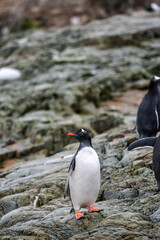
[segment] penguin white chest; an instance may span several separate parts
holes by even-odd
[[[85,147],[80,150],[76,156],[75,170],[73,172],[70,177],[69,183],[70,187],[70,192],[73,205],[74,209],[78,210],[83,207],[88,207],[93,204],[94,204],[97,198],[99,192],[100,186],[100,165],[98,156],[94,149],[90,147]]]

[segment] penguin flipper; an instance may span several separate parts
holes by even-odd
[[[128,146],[128,151],[132,150],[136,148],[144,147],[145,146],[149,146],[154,147],[155,143],[157,139],[157,137],[146,137],[148,138],[144,138],[136,141],[132,143]]]
[[[156,107],[158,116],[158,126],[159,126],[158,130],[160,130],[160,103],[158,103]]]
[[[70,174],[68,172],[68,174],[65,186],[64,194],[64,198],[66,198],[66,194],[68,189],[69,183],[69,178]]]
[[[75,155],[72,160],[69,167],[67,178],[65,186],[64,194],[64,198],[66,198],[66,194],[68,189],[69,183],[69,179],[72,173],[75,169],[75,156],[77,155]]]
[[[158,106],[156,104],[155,108],[155,112],[157,123],[157,130],[159,130],[159,116],[158,111],[159,113],[158,108]]]

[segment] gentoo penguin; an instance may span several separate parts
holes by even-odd
[[[146,10],[152,12],[160,12],[160,6],[156,3],[153,2],[148,5],[150,6],[147,6]]]
[[[128,149],[129,151],[135,148],[146,146],[150,146],[154,147],[152,160],[153,164],[153,168],[156,180],[157,181],[158,191],[160,191],[160,136],[158,137],[154,137],[144,138],[136,141],[129,145]]]
[[[151,80],[149,86],[148,92],[147,93],[143,98],[139,106],[137,116],[136,125],[137,131],[141,139],[142,138],[156,136],[156,135],[160,128],[160,85],[160,77],[154,76]]]
[[[88,132],[83,129],[79,129],[72,133],[69,133],[66,135],[75,137],[80,143],[79,147],[70,164],[65,188],[64,197],[66,196],[66,192],[69,184],[70,198],[71,196],[72,206],[75,212],[76,219],[81,219],[84,215],[84,213],[78,211],[82,208],[88,207],[88,212],[97,212],[102,210],[98,208],[94,208],[94,204],[97,198],[100,188],[100,164],[98,156],[96,152],[92,147],[91,138]]]

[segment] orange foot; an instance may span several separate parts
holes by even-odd
[[[88,208],[88,210],[90,213],[93,212],[97,212],[102,211],[102,209],[96,208],[95,208],[92,206]]]
[[[78,211],[80,210],[76,210],[75,212],[75,216],[77,220],[78,220],[84,217],[84,213],[82,211],[82,213]]]

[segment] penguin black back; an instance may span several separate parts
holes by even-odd
[[[159,88],[160,82],[160,77],[156,77],[156,76],[152,78],[150,82],[147,94],[144,96],[140,104],[138,109],[137,116],[136,125],[138,133],[141,139],[142,138],[156,136],[156,135],[160,128],[160,86]]]
[[[160,136],[159,136],[156,141],[155,146],[154,144],[153,159],[153,168],[156,180],[157,181],[158,191],[160,191]]]
[[[129,145],[128,149],[129,151],[134,149],[135,148],[146,146],[150,146],[154,147],[152,160],[154,173],[157,183],[158,189],[159,192],[160,190],[160,136],[158,137],[144,138],[134,142],[133,143]]]

